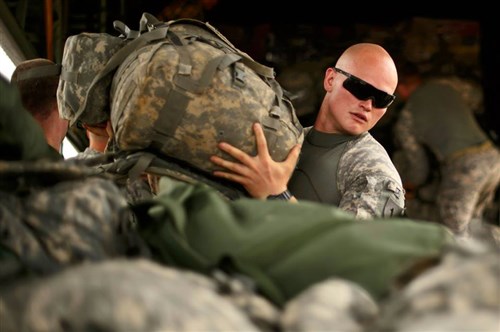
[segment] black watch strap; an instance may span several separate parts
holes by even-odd
[[[290,200],[292,196],[291,192],[288,189],[283,192],[279,194],[275,195],[269,195],[267,198],[267,200]]]

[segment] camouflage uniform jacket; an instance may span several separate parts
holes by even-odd
[[[353,213],[358,218],[363,219],[377,217],[385,217],[401,215],[404,209],[404,192],[400,176],[384,148],[367,132],[357,136],[322,133],[310,128],[306,128],[306,134],[299,162],[289,184],[289,188],[298,199],[316,201],[335,205],[346,211]]]
[[[77,159],[89,159],[97,156],[101,154],[102,153],[90,147],[87,147],[84,151],[77,154],[74,158]]]
[[[459,88],[454,81],[433,79],[420,86],[412,95],[404,107],[394,128],[394,132],[396,140],[404,154],[398,167],[405,182],[411,179],[412,185],[421,186],[425,184],[431,174],[432,158],[437,158],[439,164],[473,147],[477,147],[489,140],[487,136],[476,121],[473,114],[473,109],[478,103],[473,97],[474,95],[464,88]],[[433,153],[429,155],[427,149]]]

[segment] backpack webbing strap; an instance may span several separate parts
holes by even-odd
[[[83,103],[71,121],[70,126],[74,124],[86,108],[88,98],[91,94],[97,84],[105,77],[119,66],[129,54],[138,48],[140,48],[152,41],[162,39],[166,37],[168,29],[168,27],[163,27],[145,33],[140,36],[126,45],[113,55],[106,65],[93,80],[88,89]]]
[[[185,90],[190,91],[196,93],[200,93],[204,91],[212,82],[216,72],[219,68],[221,70],[226,68],[233,63],[242,58],[236,54],[225,54],[212,59],[207,63],[199,80],[196,81],[185,75],[176,75],[174,79],[174,83],[178,86]]]
[[[273,68],[263,65],[259,63],[254,60],[246,53],[238,49],[221,33],[214,27],[208,23],[200,22],[202,25],[216,35],[223,41],[231,47],[235,53],[239,54],[242,58],[242,62],[248,67],[255,71],[256,73],[265,77],[271,78],[275,78],[275,73]]]
[[[91,81],[95,76],[95,73],[91,72],[84,73],[76,71],[70,71],[66,70],[63,68],[61,72],[60,79],[71,83],[77,84],[81,84],[85,82]],[[73,103],[69,102],[70,105],[78,105],[78,103],[77,102]]]
[[[146,30],[150,31],[154,29],[159,25],[164,23],[157,18],[153,15],[149,13],[145,12],[144,12],[141,17],[140,22],[140,27],[139,29],[141,33],[146,31]]]
[[[241,61],[248,67],[253,70],[258,74],[270,78],[275,78],[275,73],[273,68],[263,65],[259,63],[254,60],[246,53],[238,49],[221,33],[214,27],[207,22],[206,23],[195,19],[182,18],[184,19],[180,19],[168,22],[169,25],[182,24],[194,25],[205,29],[214,34],[228,46],[235,53],[241,56]]]
[[[237,53],[241,55],[242,55],[242,61],[245,65],[253,70],[258,74],[262,76],[270,78],[274,78],[275,76],[274,69],[260,64],[247,56],[246,53],[240,52]]]
[[[151,145],[161,150],[163,148],[164,136],[173,136],[173,135],[183,117],[191,98],[181,91],[171,88],[168,94],[165,105],[159,113],[159,115],[153,126],[156,132],[152,139],[152,143]]]
[[[183,118],[187,107],[191,99],[184,91],[196,93],[200,93],[210,85],[218,69],[222,70],[239,60],[240,56],[236,54],[226,54],[215,58],[208,62],[199,80],[197,81],[191,79],[191,77],[178,72],[174,79],[175,85],[181,89],[172,88],[168,93],[165,104],[153,126],[157,133],[153,138],[152,146],[161,150],[165,136],[174,136],[175,131]],[[179,66],[179,72],[183,69]],[[182,47],[177,48],[182,50]]]
[[[113,23],[113,25],[114,29],[120,32],[127,40],[139,38],[140,32],[135,30],[132,30],[126,25],[123,22],[116,20]]]
[[[148,153],[142,153],[139,158],[133,167],[129,170],[128,174],[130,179],[134,180],[140,177],[145,171],[156,157],[154,154]]]

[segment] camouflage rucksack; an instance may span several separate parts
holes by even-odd
[[[151,31],[167,29],[166,38],[138,49],[125,59],[114,76],[111,91],[111,120],[118,148],[123,151],[151,150],[156,154],[172,157],[196,169],[209,172],[217,167],[208,160],[211,155],[222,155],[217,146],[218,142],[225,141],[248,153],[255,153],[256,148],[251,125],[257,121],[263,126],[271,156],[278,161],[284,160],[291,148],[303,140],[302,128],[291,103],[274,77],[273,69],[259,64],[234,46],[218,31],[207,23],[190,19],[182,19],[163,23],[149,16]]]
[[[283,90],[275,78],[274,70],[259,63],[230,43],[221,33],[208,23],[190,19],[161,22],[148,13],[144,13],[141,19],[139,31],[131,30],[121,22],[115,20],[114,27],[121,32],[120,38],[104,34],[85,34],[69,37],[66,43],[62,65],[61,81],[58,91],[58,100],[61,116],[74,122],[78,120],[91,124],[111,119],[114,135],[114,144],[119,150],[132,153],[144,150],[151,151],[160,156],[172,158],[188,168],[209,172],[216,168],[209,160],[209,156],[221,153],[216,146],[219,141],[225,141],[248,153],[255,153],[256,148],[251,125],[256,122],[262,123],[267,140],[270,154],[276,161],[284,160],[291,148],[303,140],[302,128],[289,98],[283,95]]]

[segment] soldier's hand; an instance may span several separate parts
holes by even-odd
[[[276,195],[284,192],[287,188],[287,184],[296,165],[300,153],[301,145],[296,145],[291,149],[286,159],[282,162],[275,162],[271,157],[269,153],[265,136],[262,128],[260,124],[256,123],[253,128],[256,137],[257,151],[257,156],[251,156],[237,148],[227,143],[223,142],[219,143],[218,147],[223,151],[227,153],[240,162],[234,162],[223,159],[217,156],[212,156],[210,159],[213,163],[228,170],[226,171],[213,171],[215,176],[227,179],[233,181],[242,185],[253,198],[265,199],[270,195]]]

